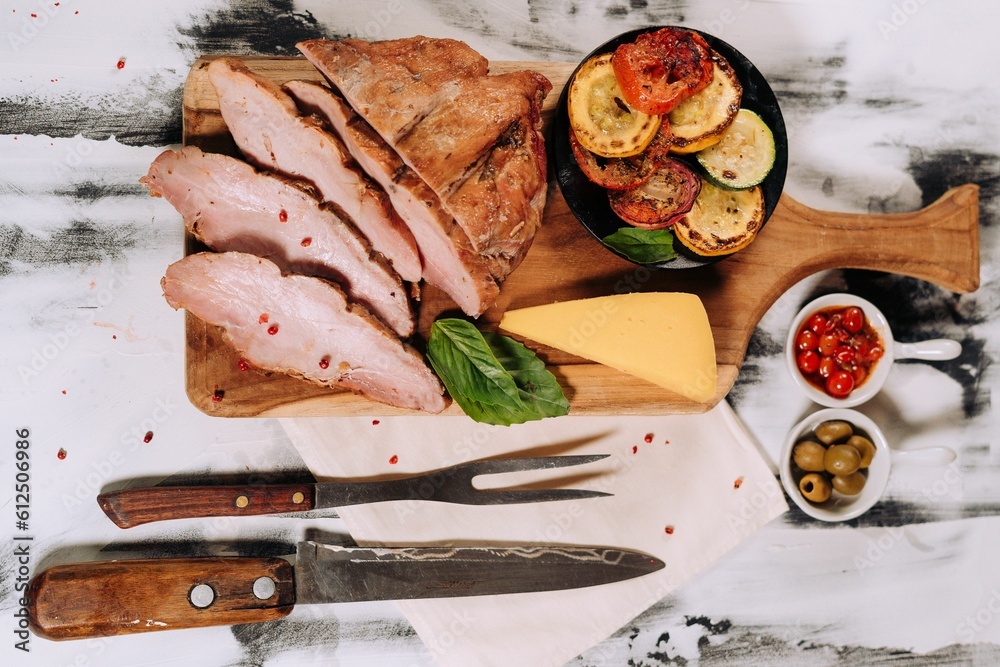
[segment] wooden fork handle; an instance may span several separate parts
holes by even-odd
[[[154,521],[187,518],[246,516],[311,510],[314,506],[314,487],[311,483],[298,484],[201,486],[163,486],[126,489],[99,495],[97,500],[104,513],[119,527],[127,528]]]

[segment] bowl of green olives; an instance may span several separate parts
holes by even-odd
[[[843,408],[828,408],[814,413],[797,424],[790,432],[783,449],[780,472],[782,484],[789,497],[808,515],[819,520],[835,522],[853,519],[867,511],[880,499],[887,483],[891,466],[889,446],[881,430],[870,418],[855,410]]]

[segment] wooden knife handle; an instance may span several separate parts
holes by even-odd
[[[205,486],[164,486],[128,489],[102,494],[97,499],[99,504],[108,517],[121,528],[127,528],[154,521],[187,518],[231,516],[246,516],[310,510],[314,507],[313,484],[296,484]]]
[[[84,563],[53,566],[34,577],[28,587],[29,626],[37,635],[54,640],[78,639],[174,629],[253,623],[285,617],[292,610],[295,598],[293,568],[289,562],[279,558],[234,558],[155,559]]]

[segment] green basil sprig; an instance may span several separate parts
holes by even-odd
[[[482,423],[508,425],[568,414],[569,404],[555,378],[533,352],[509,337],[487,332],[481,332],[471,323],[463,319],[447,318],[435,321],[430,330],[427,351],[428,360],[452,397],[472,419]]]

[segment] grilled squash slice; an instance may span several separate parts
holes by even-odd
[[[673,223],[672,230],[683,245],[698,255],[711,256],[728,254],[744,248],[753,241],[764,221],[764,203],[763,192],[759,186],[741,190],[729,190],[718,187],[707,181],[702,184],[701,189],[690,211]]]
[[[723,134],[721,141],[697,153],[697,159],[715,185],[732,189],[744,189],[762,183],[774,165],[776,149],[773,133],[759,115],[747,109],[740,109],[735,120]]]
[[[612,54],[608,53],[590,59],[579,69],[570,85],[567,102],[570,124],[577,139],[584,148],[597,155],[609,158],[627,157],[641,153],[656,135],[661,123],[661,117],[648,115],[632,109],[626,104],[611,63]]]
[[[724,132],[733,122],[740,108],[742,97],[742,86],[728,62],[720,55],[713,52],[713,78],[708,87],[683,102],[667,115],[673,134],[672,152],[680,154],[695,153],[720,141]]]

